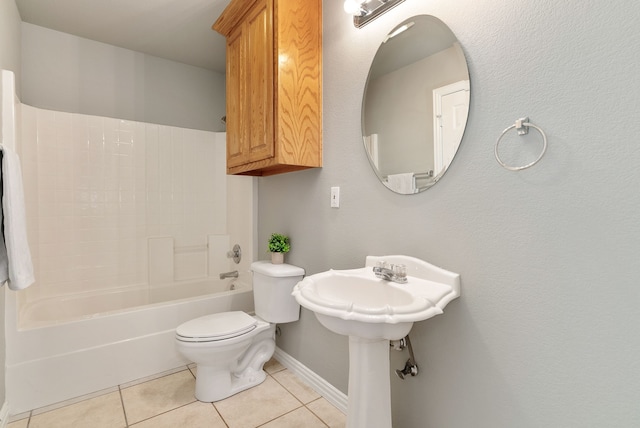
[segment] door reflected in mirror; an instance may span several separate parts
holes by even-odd
[[[470,88],[468,67],[461,47],[455,36],[443,22],[433,16],[419,15],[408,19],[397,26],[387,35],[375,55],[368,77],[363,99],[362,114],[362,125],[364,145],[367,155],[375,173],[383,184],[394,192],[402,194],[414,194],[424,191],[440,180],[453,160],[463,136],[469,110]]]

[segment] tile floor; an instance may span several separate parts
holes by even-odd
[[[264,365],[268,375],[266,380],[260,385],[213,404],[198,402],[194,396],[196,367],[191,366],[143,380],[123,385],[78,399],[65,405],[35,410],[12,418],[6,428],[169,428],[197,428],[201,427],[212,428],[294,428],[303,427],[308,428],[345,427],[346,416],[274,359]]]

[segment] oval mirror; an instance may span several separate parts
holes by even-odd
[[[464,54],[454,34],[443,22],[432,16],[420,15],[408,19],[393,29],[384,39],[375,56],[369,73],[364,93],[362,112],[362,127],[365,150],[376,175],[386,187],[399,194],[414,194],[425,190],[433,185],[444,175],[459,147],[466,125],[469,108],[470,93],[469,74]]]

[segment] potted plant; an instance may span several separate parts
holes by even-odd
[[[268,243],[268,248],[271,253],[272,261],[273,264],[282,264],[284,261],[284,253],[289,252],[291,248],[289,238],[288,236],[276,233],[273,233],[270,237]]]

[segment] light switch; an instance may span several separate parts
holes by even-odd
[[[331,199],[330,206],[333,208],[339,208],[340,200],[340,188],[338,187],[331,187]]]

